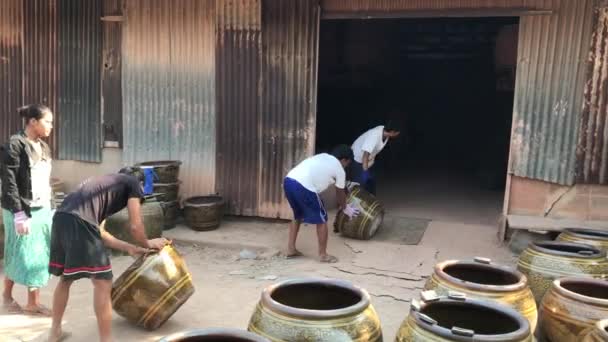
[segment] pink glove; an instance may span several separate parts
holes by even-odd
[[[347,204],[343,210],[343,213],[351,219],[359,215],[360,214],[360,210],[353,206],[349,204]]]
[[[14,221],[15,231],[17,235],[25,235],[29,234],[30,230],[30,219],[23,210],[19,212],[15,213],[14,217]]]

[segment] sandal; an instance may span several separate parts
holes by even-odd
[[[23,310],[19,304],[13,299],[11,299],[11,301],[7,303],[6,301],[3,305],[3,306],[5,310],[9,313],[14,314],[19,314],[23,313]]]
[[[50,342],[61,342],[66,340],[72,336],[72,333],[70,332],[62,331],[61,336],[60,336],[57,338],[52,339],[50,338],[47,340]]]
[[[30,315],[34,315],[50,317],[52,316],[52,311],[48,308],[40,304],[34,309],[23,308],[23,313]]]
[[[304,255],[299,251],[297,249],[294,253],[286,254],[286,256],[285,256],[287,259],[300,257]]]
[[[334,256],[330,255],[326,255],[321,257],[320,257],[319,261],[322,263],[334,263],[338,262],[338,258]]]

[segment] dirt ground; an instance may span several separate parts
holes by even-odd
[[[488,257],[501,264],[514,265],[515,259],[506,247],[498,246],[496,239],[496,225],[457,224],[439,221],[431,222],[420,244],[414,246],[372,241],[359,241],[342,238],[330,232],[329,252],[341,258],[337,264],[321,264],[316,261],[316,237],[314,227],[303,225],[297,246],[307,256],[296,259],[286,259],[279,254],[285,247],[287,236],[287,224],[261,220],[228,218],[218,230],[210,232],[195,232],[183,226],[167,231],[165,235],[173,239],[186,260],[195,282],[196,292],[174,315],[166,324],[156,331],[150,332],[134,327],[115,313],[113,323],[115,341],[154,341],[171,333],[192,328],[227,327],[246,329],[251,314],[263,289],[274,282],[293,277],[326,277],[347,279],[367,290],[380,317],[385,340],[392,342],[399,326],[408,313],[410,300],[417,297],[433,267],[439,261],[449,259],[466,259],[478,256]],[[82,279],[73,286],[65,318],[64,329],[73,333],[71,341],[95,341],[98,335],[92,302],[92,284]],[[0,317],[0,341],[44,341],[50,323],[50,319],[2,313]],[[116,277],[134,261],[129,257],[117,257],[112,260]],[[52,279],[48,287],[42,290],[42,302],[49,305],[57,279]],[[255,252],[257,259],[239,259],[239,254],[244,250]],[[14,296],[22,304],[26,295],[25,288],[19,287]]]

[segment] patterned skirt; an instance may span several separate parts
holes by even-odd
[[[49,208],[42,208],[32,211],[32,215],[29,234],[20,236],[16,234],[14,226],[14,215],[9,211],[2,209],[5,232],[4,269],[5,275],[16,283],[27,286],[31,288],[37,288],[46,286],[50,277],[48,268],[50,253],[51,230],[53,211]]]

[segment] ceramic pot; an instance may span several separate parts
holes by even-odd
[[[590,245],[595,247],[608,253],[608,231],[597,230],[579,229],[567,229],[558,236],[557,241],[562,241],[576,243],[580,243]]]
[[[248,330],[265,337],[272,341],[325,341],[340,342],[361,341],[378,342],[382,341],[382,333],[379,319],[370,301],[369,294],[364,290],[346,281],[330,279],[318,279],[314,278],[289,280],[267,287],[263,292],[261,298],[250,320]]]
[[[540,308],[540,328],[543,336],[554,342],[571,342],[580,341],[579,335],[585,330],[593,327],[597,321],[608,317],[608,282],[603,280],[584,278],[564,278],[554,281],[552,286],[543,299]]]
[[[217,229],[220,225],[223,214],[224,200],[219,196],[197,196],[186,199],[183,206],[184,219],[187,225],[194,230],[201,231],[205,231]]]
[[[339,211],[334,222],[334,226],[343,236],[361,240],[368,240],[372,238],[381,227],[384,217],[384,209],[381,203],[372,195],[359,186],[354,186],[347,198],[347,203],[355,207],[360,210],[360,214],[352,219],[347,216],[341,211]]]
[[[408,316],[402,324],[397,334],[396,342],[449,341],[472,341],[481,342],[485,341],[500,342],[530,342],[534,341],[528,321],[520,314],[512,308],[495,302],[469,299],[464,296],[455,296],[453,297],[436,297],[425,302],[413,302]]]
[[[162,250],[141,256],[113,283],[112,294],[112,306],[117,313],[131,322],[144,328],[152,330],[156,329],[168,320],[190,297],[195,292],[191,276],[182,257],[172,245],[167,245]]]
[[[604,319],[606,320],[599,321],[592,327],[587,329],[580,334],[579,339],[582,342],[608,342],[608,319]]]
[[[157,199],[161,202],[168,202],[177,201],[178,197],[179,189],[181,182],[177,182],[173,183],[153,183],[153,192],[157,194]]]
[[[179,170],[182,163],[181,161],[149,161],[135,164],[135,166],[141,167],[145,166],[153,168],[157,176],[155,182],[162,183],[174,183],[178,182]]]
[[[476,258],[472,261],[459,261],[453,260],[442,262],[436,265],[433,273],[426,282],[425,290],[434,290],[438,296],[446,296],[452,292],[464,293],[470,298],[485,300],[490,300],[507,305],[522,314],[530,323],[531,331],[535,332],[537,321],[537,307],[532,293],[529,287],[527,278],[519,271],[492,263],[489,259]]]
[[[168,230],[174,228],[176,225],[177,219],[179,215],[180,210],[178,201],[173,201],[171,202],[161,202],[160,204],[163,210],[164,218],[164,222],[163,226],[164,230]]]
[[[235,329],[217,328],[209,328],[205,329],[196,329],[175,333],[160,339],[159,342],[270,342],[267,339],[249,332]]]
[[[150,239],[162,237],[164,222],[164,214],[160,203],[153,197],[149,197],[142,203],[140,212],[144,225],[146,236]],[[128,212],[126,208],[111,216],[106,219],[105,229],[111,234],[117,238],[135,244],[135,240],[131,237]],[[120,251],[112,250],[112,253],[116,255],[125,255],[126,253]]]
[[[571,276],[581,276],[593,278],[603,278],[608,276],[608,259],[606,259],[606,253],[588,245],[560,242],[535,242],[530,244],[528,248],[521,253],[518,262],[518,270],[527,276],[530,287],[534,295],[537,304],[539,304],[547,290],[551,287],[554,280],[560,278]]]

